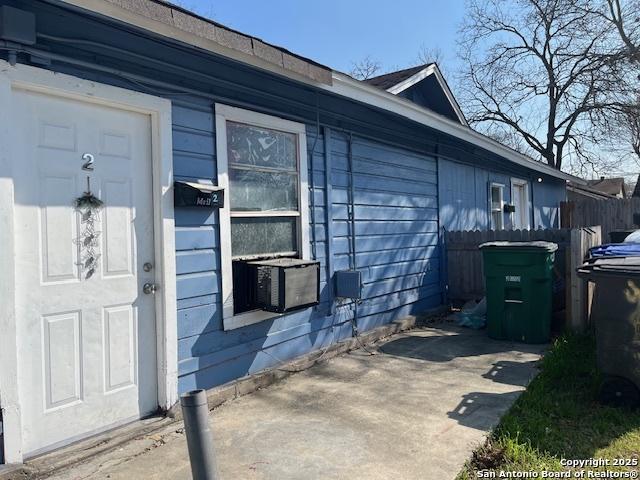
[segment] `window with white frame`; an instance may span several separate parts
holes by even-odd
[[[262,312],[251,312],[249,308],[243,306],[243,286],[240,276],[241,260],[286,257],[308,258],[308,196],[305,125],[276,117],[233,107],[216,104],[216,120],[218,184],[225,189],[227,202],[220,211],[223,311],[226,329],[259,321],[268,313]],[[232,320],[243,313],[245,318]]]
[[[299,196],[300,192],[298,163],[297,135],[259,126],[227,121],[226,126],[231,231],[232,259],[244,259],[256,257],[297,255],[298,251]]]
[[[495,183],[491,183],[490,186],[489,198],[490,208],[490,220],[491,224],[490,226],[492,230],[500,230],[504,229],[504,185]]]

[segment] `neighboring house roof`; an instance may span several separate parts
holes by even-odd
[[[553,168],[548,165],[521,154],[510,148],[458,122],[445,117],[408,100],[339,72],[333,71],[317,63],[292,54],[288,50],[268,44],[256,38],[235,31],[168,3],[157,0],[62,0],[67,4],[135,26],[165,37],[247,64],[307,83],[333,94],[343,96],[385,110],[485,149],[514,163],[550,176],[583,184],[584,180]],[[423,70],[423,74],[441,75],[437,67],[430,73]],[[412,82],[411,76],[404,82]]]
[[[392,94],[397,95],[414,86],[428,78],[435,78],[437,84],[449,105],[462,125],[468,125],[466,118],[436,63],[427,64],[400,70],[364,80],[364,82],[368,84],[386,91]]]
[[[597,180],[587,180],[587,184],[594,189],[611,195],[618,196],[626,197],[626,189],[625,185],[624,178],[619,177],[613,178],[608,178],[602,177]]]
[[[595,199],[602,200],[617,198],[615,195],[603,192],[592,187],[588,185],[584,185],[576,184],[573,182],[567,182],[567,190],[576,194]]]

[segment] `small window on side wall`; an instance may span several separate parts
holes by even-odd
[[[504,185],[495,183],[491,183],[490,186],[489,198],[490,208],[490,228],[493,230],[504,230]]]
[[[246,261],[283,257],[309,259],[307,160],[305,125],[247,110],[216,104],[216,123],[218,184],[227,190],[229,201],[220,212],[220,228],[222,271],[222,293],[224,329],[234,328],[264,320],[266,313],[255,311],[252,298],[246,291],[247,275]]]

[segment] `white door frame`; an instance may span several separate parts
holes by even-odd
[[[155,304],[157,348],[158,402],[159,408],[168,409],[178,401],[177,321],[172,146],[171,101],[157,97],[24,65],[11,66],[0,59],[0,105],[7,106],[0,109],[0,145],[10,145],[12,90],[24,90],[73,99],[147,115],[151,118],[154,245],[156,269],[155,281],[160,285]],[[5,462],[18,463],[23,462],[20,401],[18,392],[19,370],[16,346],[14,230],[14,202],[12,160],[9,148],[0,148],[0,259],[0,332],[0,403],[2,407],[5,444]]]
[[[524,224],[522,229],[529,230],[531,227],[531,205],[530,192],[529,181],[517,178],[511,178],[511,204],[514,205],[515,203],[515,187],[520,186],[524,187],[525,204],[523,207],[524,211],[520,213],[522,213],[523,220]],[[512,222],[513,224],[513,219],[516,215],[512,215]],[[512,227],[515,229],[515,226]]]

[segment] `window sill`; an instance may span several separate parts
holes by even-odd
[[[224,319],[223,322],[225,331],[236,329],[258,323],[285,315],[284,313],[279,313],[260,310],[256,310],[235,315]]]

